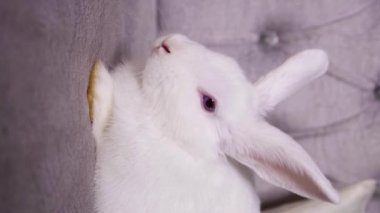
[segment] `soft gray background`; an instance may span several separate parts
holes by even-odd
[[[380,79],[380,0],[239,0],[229,1],[209,0],[205,1],[151,0],[140,1],[126,0],[53,0],[49,1],[35,0],[2,0],[0,7],[0,212],[14,213],[33,212],[45,213],[56,212],[93,212],[92,178],[94,169],[95,151],[87,114],[86,89],[90,67],[98,57],[112,67],[123,58],[131,58],[145,56],[154,38],[163,34],[175,32],[183,33],[215,50],[222,52],[236,58],[252,80],[278,65],[291,54],[306,48],[324,48],[332,58],[329,73],[280,105],[270,116],[270,121],[295,137],[334,183],[339,186],[368,178],[380,179],[380,101],[374,98],[373,89]],[[257,186],[265,206],[283,202],[293,195],[256,179]],[[263,41],[263,34],[276,33],[280,40],[278,44],[270,45]],[[380,212],[380,200],[377,194],[369,206],[369,213]]]

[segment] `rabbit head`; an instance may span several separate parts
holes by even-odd
[[[192,154],[212,158],[226,155],[236,160],[255,171],[260,177],[271,183],[306,197],[338,202],[339,198],[335,190],[305,151],[289,136],[265,121],[263,117],[280,102],[309,82],[323,74],[327,70],[328,62],[326,54],[320,50],[307,50],[297,54],[289,59],[282,65],[257,81],[253,84],[247,79],[238,64],[232,58],[216,53],[193,41],[181,35],[170,35],[158,39],[155,43],[151,55],[147,61],[142,74],[141,88],[147,105],[152,109],[154,120],[166,135],[175,141],[186,150]]]
[[[211,51],[181,35],[171,35],[157,40],[143,72],[143,90],[146,98],[154,111],[160,126],[165,129],[164,131],[194,155],[201,155],[205,157],[217,157],[221,140],[226,138],[229,133],[227,127],[246,115],[245,112],[252,110],[250,100],[249,84],[238,65],[233,59]]]

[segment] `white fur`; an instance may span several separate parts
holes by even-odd
[[[111,109],[108,119],[95,119],[102,114],[95,110],[93,127],[97,142],[96,197],[96,205],[98,213],[153,212],[172,213],[183,212],[254,213],[260,212],[260,204],[250,180],[232,158],[251,168],[268,181],[308,197],[337,201],[338,197],[335,191],[303,149],[288,136],[265,122],[262,118],[262,114],[315,77],[326,71],[327,59],[321,50],[311,50],[300,54],[283,65],[279,71],[253,85],[247,80],[239,66],[233,59],[211,51],[181,35],[171,35],[157,39],[144,68],[140,69],[125,63],[116,68],[110,76],[98,75],[101,79],[110,77],[108,88],[113,88],[111,93],[97,93],[105,86],[96,86],[96,93],[109,97],[100,100],[110,100]],[[216,97],[217,107],[214,113],[207,112],[202,108],[200,91]],[[170,50],[170,54],[160,45],[164,43]],[[103,129],[95,128],[102,125]],[[96,123],[106,121],[106,124]]]
[[[316,49],[302,51],[289,59],[282,65],[257,81],[255,84],[255,89],[260,91],[260,104],[262,105],[261,109],[267,111],[272,110],[273,107],[293,93],[297,91],[308,83],[326,72],[328,65],[328,59],[327,55],[324,51]]]

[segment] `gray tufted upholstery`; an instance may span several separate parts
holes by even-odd
[[[236,58],[252,80],[278,65],[291,54],[306,48],[321,48],[327,51],[331,59],[329,73],[283,103],[269,117],[270,121],[295,137],[317,162],[322,169],[338,186],[368,178],[380,179],[380,98],[376,100],[373,91],[376,83],[380,83],[380,1],[376,0],[293,0],[289,1],[269,0],[202,1],[150,0],[141,1],[125,0],[41,1],[14,0],[10,1],[0,1],[0,75],[0,212],[93,212],[92,178],[95,158],[94,142],[90,133],[85,95],[89,69],[97,58],[104,59],[108,65],[114,65],[124,57],[140,57],[145,55],[153,39],[159,35],[174,32],[183,33],[213,49]],[[287,192],[255,179],[258,190],[266,206],[281,202],[292,196]],[[380,212],[380,198],[375,196],[369,207],[369,213]]]

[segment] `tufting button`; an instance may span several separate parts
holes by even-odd
[[[377,84],[374,89],[373,91],[375,98],[375,99],[380,101],[380,84]]]
[[[274,47],[278,45],[280,41],[280,39],[278,35],[275,31],[265,31],[267,32],[263,32],[260,36],[260,43],[268,47]]]

